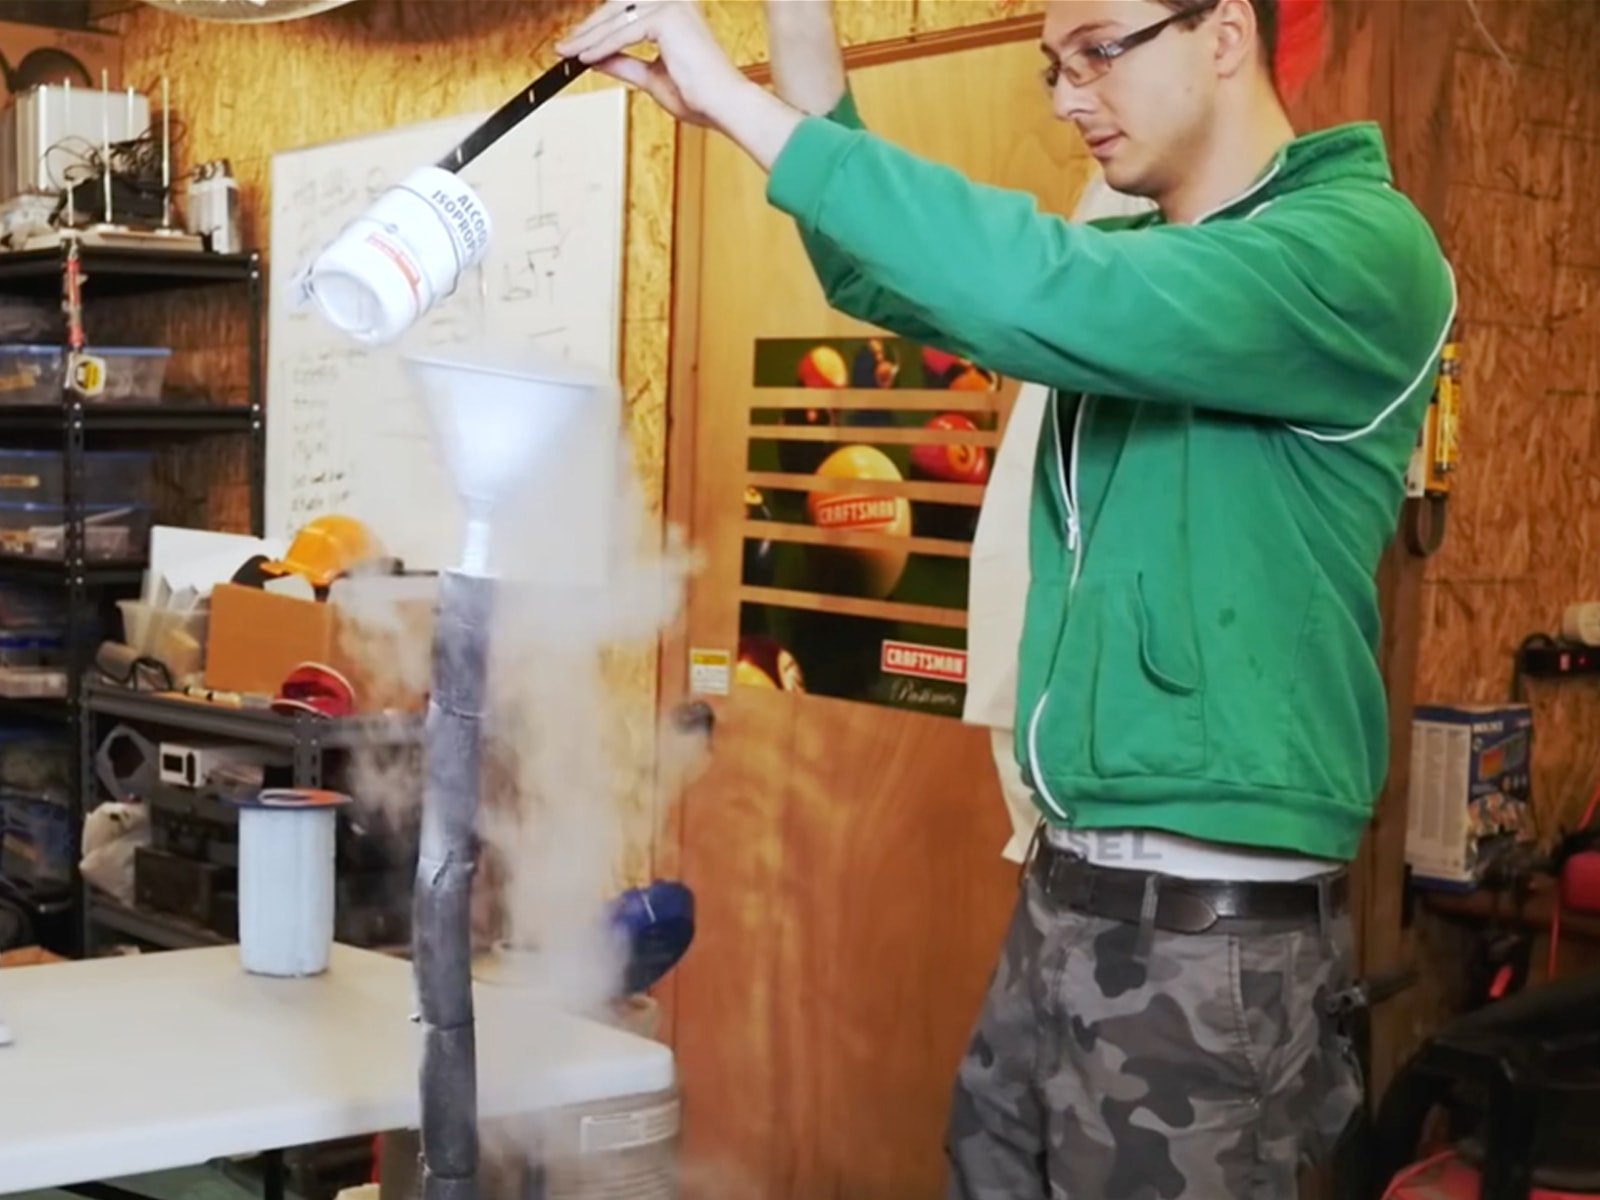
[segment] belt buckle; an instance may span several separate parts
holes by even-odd
[[[1046,879],[1047,890],[1057,903],[1070,910],[1089,911],[1092,900],[1096,870],[1086,859],[1058,847],[1052,847],[1053,853]]]
[[[1216,907],[1178,881],[1164,881],[1157,907],[1157,923],[1174,932],[1191,935],[1204,933],[1215,927],[1221,919]]]

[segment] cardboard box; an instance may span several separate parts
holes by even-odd
[[[220,691],[274,696],[294,668],[308,662],[326,664],[350,681],[359,713],[416,713],[425,708],[432,637],[432,584],[407,578],[362,580],[336,584],[327,602],[314,602],[233,584],[220,584],[211,591],[206,654],[205,686]]]
[[[65,962],[68,960],[40,947],[33,946],[18,948],[0,953],[0,969],[5,969]]]
[[[1468,890],[1480,882],[1487,863],[1508,846],[1533,839],[1530,785],[1533,722],[1530,708],[1523,704],[1505,705],[1419,706],[1414,712],[1406,848],[1406,858],[1417,883]]]

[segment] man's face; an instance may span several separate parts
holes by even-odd
[[[1175,185],[1203,149],[1216,89],[1215,42],[1206,20],[1195,30],[1179,22],[1107,63],[1098,59],[1095,48],[1172,17],[1175,10],[1156,0],[1049,0],[1042,41],[1047,68],[1055,67],[1079,51],[1077,64],[1105,72],[1087,83],[1074,84],[1064,71],[1046,71],[1056,79],[1050,93],[1057,116],[1076,124],[1113,189],[1132,195],[1158,196]]]

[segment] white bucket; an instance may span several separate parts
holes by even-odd
[[[298,977],[320,974],[328,968],[335,926],[336,834],[338,808],[350,798],[336,793],[307,789],[266,790],[252,800],[240,802],[238,893],[239,942],[242,965],[248,973],[279,977]]]
[[[296,279],[297,301],[315,303],[329,323],[358,341],[372,345],[398,338],[440,300],[454,292],[465,272],[483,260],[493,231],[489,212],[476,192],[456,175],[433,165],[419,169],[382,193],[370,209],[344,229]]]

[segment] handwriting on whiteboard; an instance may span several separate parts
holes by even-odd
[[[289,536],[320,513],[344,512],[372,523],[392,552],[422,570],[443,565],[458,525],[455,493],[438,468],[431,426],[402,369],[401,350],[454,347],[486,339],[498,348],[530,345],[615,372],[618,363],[626,97],[614,89],[555,99],[462,172],[489,208],[495,226],[487,256],[409,332],[400,347],[367,348],[348,341],[312,310],[292,308],[285,283],[387,188],[461,139],[481,118],[461,117],[276,155],[272,164],[271,251],[274,284],[269,315],[267,512],[269,535]]]

